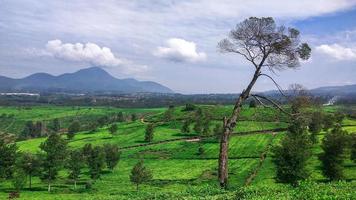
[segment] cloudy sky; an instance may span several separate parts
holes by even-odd
[[[284,87],[296,82],[309,88],[330,85],[356,84],[356,0],[271,0],[267,1],[251,0],[118,0],[102,0],[98,1],[78,0],[63,1],[57,0],[46,1],[40,0],[0,0],[0,75],[18,78],[37,72],[46,72],[56,75],[93,66],[100,66],[118,78],[132,77],[141,80],[151,80],[163,84],[180,93],[236,93],[245,87],[254,69],[238,55],[220,53],[217,49],[217,44],[237,23],[250,16],[273,16],[278,24],[295,27],[301,31],[303,40],[309,43],[312,48],[312,58],[296,70],[283,71],[272,75]],[[259,91],[273,89],[273,85],[269,80],[260,79],[255,90]]]

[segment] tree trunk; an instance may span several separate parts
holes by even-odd
[[[220,185],[223,189],[227,187],[228,179],[228,157],[229,141],[229,137],[235,126],[240,113],[242,104],[249,96],[252,88],[256,82],[260,74],[261,67],[257,67],[256,69],[253,77],[246,89],[241,93],[235,104],[233,111],[229,119],[224,118],[224,127],[223,129],[224,131],[221,136],[220,141],[219,164],[218,175]]]
[[[136,190],[138,193],[139,188],[139,184],[136,184]]]
[[[48,185],[48,192],[51,192],[51,184],[49,180]]]
[[[77,181],[75,179],[74,181],[74,189],[76,189],[77,185]]]
[[[29,187],[30,191],[32,187],[32,176],[33,175],[29,174]]]

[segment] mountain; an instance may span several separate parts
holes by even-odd
[[[93,67],[89,68],[83,69],[73,73],[66,73],[58,76],[54,76],[46,73],[36,73],[21,79],[14,79],[2,76],[0,76],[0,92],[72,92],[89,93],[98,92],[127,93],[147,92],[150,93],[172,93],[172,90],[158,83],[150,81],[138,81],[134,79],[117,79],[101,68],[97,67]]]
[[[334,96],[338,95],[342,96],[345,95],[356,94],[356,84],[352,85],[336,86],[331,86],[321,87],[310,90],[311,93],[317,95],[330,95]]]

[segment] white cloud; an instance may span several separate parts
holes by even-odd
[[[25,49],[25,53],[31,56],[50,56],[62,60],[71,62],[71,61],[91,64],[91,65],[104,68],[112,68],[119,69],[120,75],[134,75],[138,77],[144,76],[144,73],[150,69],[149,66],[145,65],[136,64],[130,60],[125,59],[116,57],[113,53],[110,48],[106,47],[101,47],[94,43],[89,42],[85,44],[79,43],[71,44],[73,43],[64,43],[60,40],[56,39],[57,40],[51,40],[47,42],[45,49],[41,49],[33,48]]]
[[[85,43],[87,44],[77,43],[73,44],[69,43],[62,43],[62,41],[57,39],[58,40],[52,40],[47,42],[46,49],[48,53],[57,58],[72,61],[78,61],[87,62],[97,66],[106,67],[113,67],[120,66],[124,62],[118,58],[112,53],[110,48],[105,47],[101,47],[93,43]]]
[[[179,62],[195,62],[202,61],[206,60],[207,55],[203,52],[197,52],[196,45],[194,42],[190,42],[183,39],[176,38],[172,38],[166,41],[167,45],[166,47],[158,47],[154,53],[155,56],[168,59],[169,60]]]
[[[325,54],[338,60],[356,60],[356,47],[347,47],[334,43],[336,44],[327,45],[329,44],[324,44],[316,47],[316,50],[321,53],[324,54]]]

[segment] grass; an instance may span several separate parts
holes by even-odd
[[[261,153],[265,151],[269,145],[276,146],[283,137],[283,132],[275,135],[269,134],[261,134],[239,135],[240,132],[278,128],[284,128],[288,125],[283,117],[276,118],[273,110],[265,108],[255,108],[251,109],[244,107],[242,117],[234,131],[238,133],[231,136],[229,150],[229,190],[220,190],[217,184],[217,176],[219,145],[216,139],[212,138],[198,141],[187,141],[183,138],[198,135],[194,133],[181,133],[182,120],[193,116],[195,112],[184,112],[182,107],[175,107],[173,121],[164,123],[160,121],[166,108],[146,109],[92,108],[80,107],[78,115],[78,107],[35,107],[23,110],[13,107],[0,107],[0,113],[15,114],[16,123],[30,119],[47,120],[55,118],[71,119],[75,116],[89,119],[93,115],[105,115],[122,111],[126,113],[144,113],[145,119],[141,121],[117,123],[119,128],[118,133],[113,136],[108,132],[107,127],[102,127],[93,132],[80,132],[76,134],[73,140],[68,141],[68,147],[73,148],[80,148],[86,144],[101,145],[108,143],[116,144],[120,147],[127,147],[140,144],[147,144],[143,140],[146,126],[148,122],[158,122],[155,129],[153,142],[157,142],[176,138],[181,140],[147,146],[123,149],[120,162],[113,172],[105,170],[100,179],[95,182],[92,189],[85,189],[85,183],[90,181],[86,168],[81,175],[77,190],[73,189],[72,183],[67,179],[67,172],[63,170],[53,187],[53,193],[46,192],[46,184],[35,177],[33,181],[34,190],[30,191],[26,188],[21,193],[21,199],[37,199],[41,200],[58,199],[68,200],[81,199],[86,200],[109,199],[235,199],[237,195],[250,199],[294,199],[303,194],[309,196],[315,193],[322,195],[331,194],[342,199],[353,193],[350,187],[354,189],[356,177],[356,165],[346,158],[344,172],[348,182],[324,184],[325,179],[321,174],[319,162],[317,156],[321,151],[319,144],[313,147],[313,156],[308,167],[312,170],[311,180],[318,183],[306,183],[298,189],[277,183],[275,179],[275,167],[272,161],[272,153],[268,152],[266,158],[250,186],[243,187],[246,180],[259,165]],[[136,192],[134,187],[129,180],[130,171],[139,159],[144,159],[145,166],[153,172],[153,180],[140,186],[140,191]],[[231,111],[231,106],[201,106],[205,110],[210,110],[214,119],[211,123],[211,130],[214,125],[221,122],[220,118]],[[38,147],[46,138],[36,138],[16,143],[22,152],[39,152]],[[13,187],[9,181],[3,181],[0,185],[0,199],[5,199]],[[351,132],[356,130],[356,120],[346,119],[343,123],[345,129]],[[204,148],[204,154],[198,154],[198,148]],[[320,142],[323,137],[324,133],[319,135]],[[333,112],[332,108],[328,107],[328,111]]]

